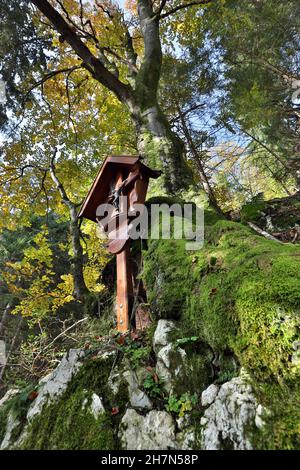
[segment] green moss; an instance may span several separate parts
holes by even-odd
[[[204,211],[204,222],[205,226],[211,226],[217,222],[221,219],[222,219],[219,214],[217,214],[214,210],[208,209]]]
[[[2,441],[5,435],[7,423],[8,416],[11,414],[13,417],[19,424],[15,426],[12,432],[12,441],[16,440],[19,436],[23,428],[26,421],[26,417],[29,406],[32,404],[31,396],[32,392],[34,392],[36,388],[34,385],[31,384],[24,386],[24,388],[5,403],[0,409],[0,442]]]
[[[166,318],[179,318],[189,324],[193,334],[197,334],[215,350],[233,349],[243,365],[250,366],[257,377],[279,377],[288,376],[292,367],[289,357],[292,352],[292,344],[297,338],[297,327],[300,304],[300,252],[294,247],[271,242],[255,235],[241,224],[220,220],[210,228],[208,239],[203,250],[194,254],[185,252],[185,240],[169,240],[153,241],[145,255],[144,279],[157,314]]]
[[[147,156],[147,161],[149,165],[154,168],[161,168],[161,163],[159,157],[162,148],[165,146],[168,153],[171,143],[166,139],[165,141],[161,140],[155,140],[150,132],[144,130],[143,135],[143,143],[144,151]]]
[[[292,381],[291,383],[279,385],[277,384],[254,384],[259,401],[268,409],[272,411],[263,417],[265,424],[260,430],[252,430],[251,440],[255,449],[268,450],[278,450],[282,449],[287,450],[300,450],[300,385],[299,381]]]
[[[207,387],[212,380],[213,374],[211,364],[212,358],[212,354],[210,350],[203,348],[203,351],[194,351],[189,353],[186,360],[185,381],[181,383],[181,389],[178,390],[182,393],[187,391],[192,394],[199,393]]]
[[[5,408],[4,406],[0,408],[0,442],[3,440],[5,433],[7,421],[7,413],[6,406]]]
[[[158,318],[179,318],[185,303],[188,290],[188,285],[186,276],[189,270],[190,264],[190,260],[186,253],[184,240],[154,240],[150,245],[146,257],[146,261],[144,265],[143,278],[146,283],[148,290],[148,301],[151,305],[152,310]]]
[[[97,419],[88,411],[82,410],[82,404],[86,396],[83,391],[74,394],[63,401],[61,399],[58,404],[49,405],[43,412],[41,416],[34,421],[30,427],[29,434],[22,446],[23,449],[43,450],[50,449],[68,449],[72,450],[79,449],[114,449],[114,438],[112,428],[111,419],[106,412]]]
[[[261,200],[257,200],[259,201],[254,201],[250,203],[243,206],[241,210],[241,219],[243,222],[252,221],[256,220],[256,219],[260,218],[263,212],[266,207],[266,203]]]
[[[70,383],[67,389],[58,401],[48,405],[43,411],[30,425],[26,439],[22,444],[22,449],[68,449],[72,450],[83,449],[112,450],[118,448],[117,430],[120,419],[119,415],[113,416],[111,412],[113,407],[118,407],[122,416],[128,397],[123,383],[116,398],[112,396],[107,384],[113,361],[112,357],[105,359],[89,359],[82,367]],[[93,392],[102,398],[106,412],[101,414],[96,420],[89,408]]]
[[[147,163],[150,167],[162,170],[162,174],[160,178],[150,181],[150,194],[156,194],[173,193],[178,190],[189,187],[193,182],[193,176],[192,171],[184,156],[184,146],[182,141],[172,131],[167,120],[159,107],[154,106],[155,110],[151,110],[151,106],[148,99],[147,104],[144,110],[147,114],[154,111],[157,121],[165,131],[164,135],[158,136],[149,131],[149,117],[145,119],[145,124],[141,129],[139,141],[139,148],[142,154],[146,159]],[[142,90],[143,102],[145,98],[145,91],[142,86],[138,93],[139,95]]]
[[[186,252],[184,240],[154,240],[149,242],[149,249],[144,256],[144,271],[143,276],[149,297],[154,307],[154,314],[158,317],[179,319],[179,327],[185,336],[196,335],[218,355],[223,355],[227,351],[232,353],[251,375],[256,384],[267,383],[279,390],[283,387],[287,387],[293,397],[295,393],[295,381],[299,376],[299,366],[292,359],[294,352],[294,346],[299,339],[300,287],[300,248],[289,244],[284,245],[268,240],[255,234],[249,229],[241,224],[224,220],[217,220],[206,226],[206,240],[203,249],[198,252]],[[287,428],[283,421],[294,423],[296,400],[291,400],[288,417],[271,420],[274,424],[274,432],[270,434],[279,441],[273,446],[294,446],[294,438],[285,437],[289,444],[283,440]],[[271,410],[276,410],[279,392],[268,395],[268,405]],[[275,428],[281,423],[283,429],[277,432]],[[220,374],[233,373],[224,369]],[[296,431],[293,424],[293,429],[289,431],[292,435]]]

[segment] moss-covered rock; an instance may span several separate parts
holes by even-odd
[[[155,240],[150,242],[149,249],[144,255],[144,279],[150,300],[157,315],[166,318],[179,318],[185,328],[198,335],[215,350],[233,349],[243,365],[251,367],[256,377],[265,378],[273,376],[277,378],[289,376],[295,372],[295,368],[290,359],[293,352],[293,344],[298,338],[300,299],[300,252],[298,248],[288,245],[280,245],[255,235],[241,224],[221,220],[207,229],[206,243],[204,249],[198,252],[186,252],[184,240]]]
[[[220,357],[236,357],[239,363],[250,373],[256,388],[260,388],[261,384],[268,383],[272,391],[264,394],[266,405],[276,412],[276,404],[284,387],[288,389],[290,395],[295,397],[297,377],[299,381],[299,362],[295,358],[295,345],[299,340],[300,287],[300,248],[291,244],[281,244],[268,240],[255,234],[242,224],[218,219],[210,219],[206,227],[204,248],[196,252],[186,252],[185,247],[185,240],[150,240],[148,244],[149,248],[144,254],[144,267],[143,278],[152,307],[154,315],[159,318],[177,319],[182,335],[189,336],[196,335]],[[292,400],[286,416],[281,415],[280,422],[293,423],[292,429],[281,432],[276,424],[271,422],[269,431],[271,447],[293,447],[299,438],[299,430],[295,423],[297,400]],[[229,371],[225,362],[221,361],[215,378],[225,376]]]
[[[112,450],[118,447],[118,441],[117,432],[120,419],[119,415],[112,413],[112,409],[117,409],[121,415],[125,412],[125,405],[128,400],[127,388],[124,383],[120,383],[117,396],[114,396],[110,389],[108,380],[115,358],[115,353],[106,353],[86,359],[78,372],[71,378],[65,391],[54,399],[45,403],[40,412],[31,419],[23,431],[21,437],[15,444],[16,448],[41,450],[50,449],[103,449]],[[101,404],[97,411],[96,403]]]
[[[25,425],[28,410],[32,404],[32,400],[36,395],[36,386],[30,384],[21,389],[10,389],[0,401],[0,449],[4,449],[10,446],[11,443],[17,441]]]
[[[201,431],[202,441],[202,448],[206,450],[251,450],[253,446],[250,439],[251,434],[248,429],[257,430],[264,426],[264,419],[268,412],[258,403],[251,386],[248,382],[246,373],[225,383],[219,388],[211,384],[210,388],[203,392],[201,400],[203,406],[207,407],[201,420],[202,427]],[[214,386],[213,393],[209,391]]]
[[[199,394],[207,385],[212,377],[211,368],[210,364],[213,358],[212,351],[204,346],[203,344],[199,344],[197,337],[189,338],[182,338],[182,332],[176,327],[176,322],[168,320],[159,320],[153,340],[153,346],[156,353],[156,371],[159,377],[163,382],[165,391],[170,395],[181,395],[185,393],[194,394]]]
[[[262,197],[256,197],[249,203],[244,206],[241,210],[241,218],[242,222],[247,222],[249,221],[254,222],[261,228],[271,233],[275,233],[280,239],[280,233],[299,228],[300,222],[300,197],[298,193],[296,195],[284,198],[279,198],[267,201],[264,201]],[[281,238],[284,241],[291,241],[294,237],[293,233],[289,239],[289,237],[283,233]],[[299,243],[300,239],[299,236],[294,240]]]

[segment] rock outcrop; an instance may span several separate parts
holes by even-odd
[[[78,371],[82,364],[81,360],[84,356],[84,351],[77,349],[71,349],[63,358],[58,367],[40,383],[42,384],[37,397],[28,411],[27,416],[28,421],[31,421],[36,415],[40,414],[44,405],[56,399],[63,394],[73,376]]]
[[[252,446],[250,438],[251,434],[255,427],[260,428],[264,425],[263,416],[266,412],[260,404],[258,404],[252,389],[248,382],[249,378],[243,374],[240,376],[232,379],[219,387],[212,385],[202,393],[201,401],[203,406],[209,406],[207,407],[201,420],[202,430],[202,448],[206,450],[219,450],[223,449],[246,450],[251,450]]]
[[[122,447],[129,450],[156,450],[168,450],[178,448],[175,438],[175,424],[171,416],[166,411],[151,411],[144,416],[140,415],[133,409],[128,409],[122,419],[120,435]]]
[[[40,381],[36,396],[21,413],[16,413],[15,405],[21,390],[11,390],[0,402],[0,416],[3,410],[7,411],[4,431],[1,436],[1,449],[18,448],[93,448],[108,449],[112,448],[134,450],[207,449],[221,449],[225,448],[244,449],[252,449],[249,430],[262,427],[264,410],[259,404],[245,374],[234,378],[221,385],[211,384],[206,388],[199,386],[196,395],[200,398],[195,408],[190,399],[188,375],[192,376],[194,383],[199,384],[198,378],[193,376],[193,366],[189,359],[189,353],[177,345],[179,333],[176,322],[168,320],[159,320],[153,339],[153,349],[156,355],[155,377],[163,378],[164,387],[159,399],[150,397],[142,385],[149,372],[141,366],[134,370],[130,368],[127,360],[116,361],[117,356],[114,350],[104,349],[91,357],[88,351],[78,349],[69,351],[55,370]],[[182,396],[175,391],[182,388],[185,382],[185,392]],[[170,401],[175,403],[175,407],[170,407]]]

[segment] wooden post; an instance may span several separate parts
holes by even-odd
[[[117,328],[119,332],[124,333],[128,331],[130,327],[134,299],[133,286],[135,282],[132,278],[133,274],[130,263],[130,235],[128,231],[131,219],[135,216],[135,204],[144,204],[146,195],[149,178],[157,178],[162,172],[150,169],[142,163],[140,156],[108,156],[102,166],[80,210],[78,217],[84,217],[95,222],[99,222],[104,230],[108,235],[108,242],[107,247],[110,253],[116,255],[117,275]],[[113,211],[107,211],[110,215],[108,221],[106,215],[97,215],[97,208],[105,203],[108,210],[108,204],[114,204]]]
[[[133,293],[132,278],[131,274],[130,261],[130,246],[128,242],[120,253],[116,255],[117,271],[117,329],[122,333],[128,332],[130,325],[130,318],[132,305]]]
[[[130,327],[131,301],[133,293],[132,279],[130,265],[130,242],[127,242],[123,250],[116,255],[117,273],[117,328],[119,332],[124,333],[128,331]],[[122,184],[123,180],[122,172],[118,172],[116,176],[116,189]],[[120,203],[119,211],[121,215],[126,208],[124,206],[125,198],[120,200],[119,205]]]

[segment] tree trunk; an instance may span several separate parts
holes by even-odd
[[[0,339],[2,335],[3,336],[4,336],[5,330],[5,325],[8,318],[9,312],[11,308],[9,302],[5,307],[3,313],[0,324]]]
[[[83,270],[84,260],[83,251],[80,240],[81,236],[76,206],[68,197],[66,192],[62,184],[55,173],[54,158],[55,160],[56,150],[51,160],[50,167],[50,174],[61,196],[62,202],[68,207],[70,218],[69,228],[73,252],[73,256],[71,260],[71,271],[74,283],[73,297],[77,300],[84,301],[86,296],[89,292],[84,280]]]
[[[178,136],[173,133],[167,120],[160,109],[157,103],[153,106],[140,106],[139,116],[133,116],[136,129],[137,148],[140,155],[144,158],[146,163],[153,168],[162,170],[163,174],[159,181],[168,194],[175,194],[192,183],[192,173],[184,157],[185,150],[184,144]]]
[[[128,109],[136,128],[137,143],[138,151],[145,159],[148,164],[164,171],[163,185],[168,193],[175,193],[192,182],[192,174],[184,157],[184,144],[172,131],[170,125],[158,105],[157,93],[161,70],[162,54],[159,31],[160,10],[154,11],[153,1],[147,0],[138,0],[137,3],[140,26],[144,42],[144,55],[141,65],[138,71],[135,63],[136,57],[129,31],[127,29],[127,51],[131,69],[129,83],[125,83],[119,80],[118,76],[110,71],[102,61],[90,50],[77,33],[48,0],[31,0],[34,5],[44,14],[74,51],[83,61],[83,65],[99,83],[114,93],[117,97]],[[161,3],[163,7],[166,2]]]
[[[77,211],[75,205],[69,208],[70,216],[70,232],[73,252],[73,256],[71,259],[71,270],[74,282],[74,288],[73,295],[76,300],[84,301],[86,296],[89,292],[84,280],[83,269],[84,262],[84,258],[82,246],[80,241],[81,233],[78,221],[77,215]]]
[[[159,32],[159,17],[154,13],[152,3],[148,0],[138,0],[138,11],[141,31],[144,41],[144,58],[135,79],[135,88],[133,92],[133,105],[131,111],[131,115],[136,127],[137,147],[140,154],[151,166],[162,170],[164,175],[163,184],[167,192],[173,194],[192,183],[192,174],[184,157],[184,144],[181,140],[171,129],[169,122],[159,107],[157,95],[162,63],[162,53]]]

